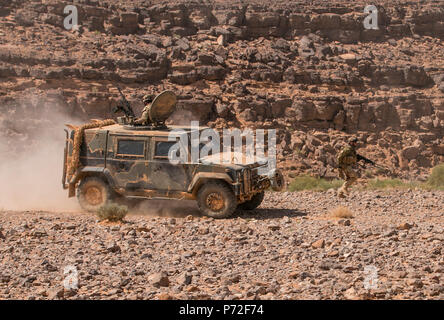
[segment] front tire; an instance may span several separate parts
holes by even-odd
[[[205,215],[211,217],[219,219],[220,218],[227,218],[233,214],[237,207],[237,201],[235,196],[232,190],[228,185],[223,182],[210,182],[203,185],[199,190],[197,196],[197,203],[201,212]]]
[[[89,212],[95,212],[101,207],[111,200],[111,192],[108,184],[101,179],[97,177],[87,177],[81,180],[77,190],[77,195],[80,206],[85,210]]]
[[[257,208],[262,202],[265,194],[263,190],[262,192],[256,194],[249,200],[240,204],[239,207],[239,209],[244,210],[253,210]]]

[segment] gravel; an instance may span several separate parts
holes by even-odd
[[[346,200],[336,198],[332,192],[299,192],[267,193],[264,202],[257,210],[240,212],[230,219],[218,220],[201,216],[194,204],[161,211],[162,216],[133,213],[128,215],[125,223],[99,222],[94,215],[79,213],[0,211],[0,299],[437,299],[444,300],[444,260],[443,255],[444,191],[400,191],[355,192]],[[343,219],[330,217],[328,211],[340,205],[347,206],[353,213],[354,218]],[[150,206],[151,201],[146,201],[143,206]]]

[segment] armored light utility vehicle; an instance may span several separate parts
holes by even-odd
[[[284,183],[282,173],[276,169],[265,175],[260,175],[258,171],[263,164],[256,163],[243,165],[233,163],[225,164],[216,164],[199,160],[195,163],[185,163],[173,164],[168,157],[169,150],[176,142],[167,140],[172,129],[183,129],[190,137],[191,127],[165,126],[164,121],[175,111],[176,97],[171,91],[164,91],[153,100],[149,111],[150,125],[134,125],[134,115],[126,99],[122,96],[125,105],[116,108],[125,113],[126,117],[119,117],[117,123],[113,120],[96,121],[79,127],[67,125],[72,131],[66,130],[66,142],[64,158],[63,183],[64,189],[69,189],[69,197],[77,196],[82,209],[93,212],[108,202],[119,198],[130,199],[196,199],[201,212],[205,215],[216,218],[229,217],[236,209],[251,210],[259,206],[264,198],[264,191],[271,186],[274,190],[282,190]]]

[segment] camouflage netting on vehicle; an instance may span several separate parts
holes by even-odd
[[[76,128],[74,133],[73,150],[71,160],[67,165],[68,166],[67,175],[68,181],[71,181],[72,178],[79,166],[80,160],[80,149],[83,139],[84,135],[84,131],[87,129],[97,128],[114,124],[117,123],[112,119],[106,119],[108,120],[99,121],[82,125],[82,126]]]

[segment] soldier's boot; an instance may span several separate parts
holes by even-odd
[[[141,118],[140,118],[134,121],[135,126],[136,125],[143,125],[145,122],[145,120]]]
[[[346,195],[349,195],[350,194],[350,190],[349,189],[351,186],[357,179],[356,177],[349,177],[344,184],[344,193],[345,191]]]
[[[345,198],[346,196],[344,190],[344,186],[345,184],[338,189],[337,196],[341,198]]]
[[[342,188],[341,192],[344,194],[344,198],[346,196],[349,196],[350,192],[349,187],[350,186],[346,185]]]

